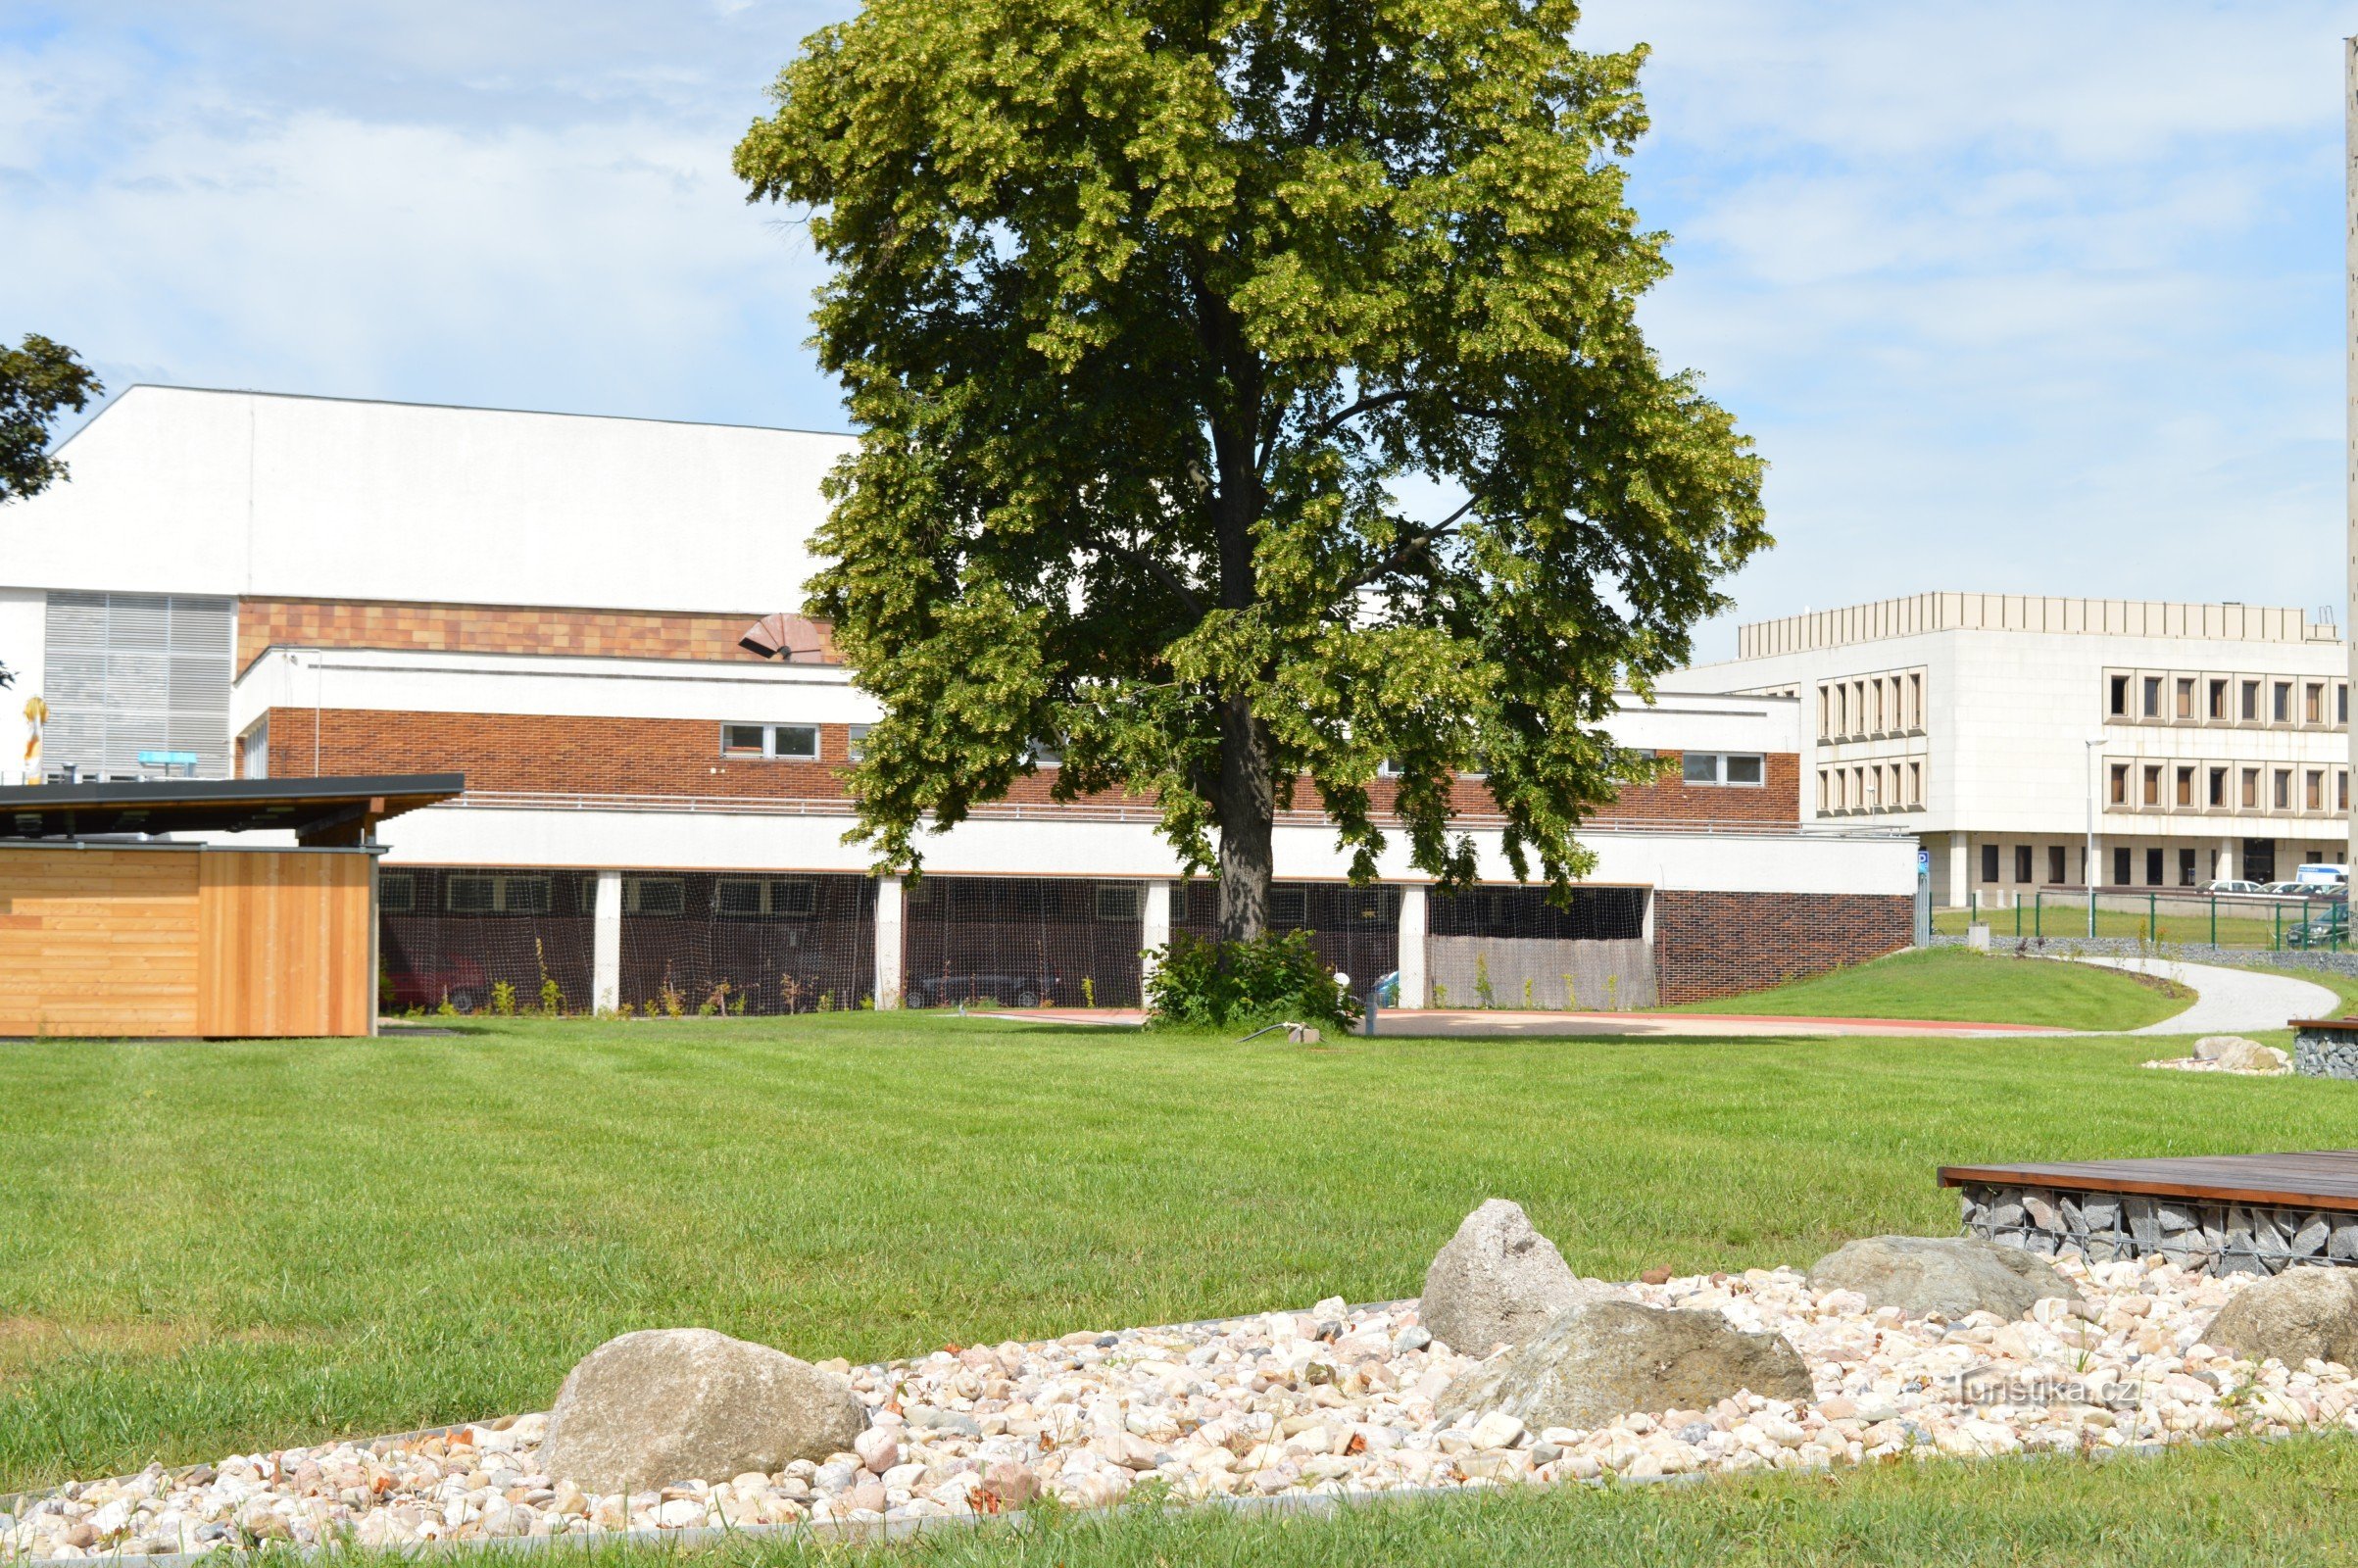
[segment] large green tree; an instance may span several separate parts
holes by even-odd
[[[1193,867],[1218,870],[1224,937],[1264,928],[1275,811],[1321,807],[1366,877],[1386,838],[1384,775],[1415,866],[1453,886],[1473,874],[1474,852],[1451,810],[1460,775],[1485,772],[1514,872],[1562,886],[1593,863],[1575,830],[1645,763],[1603,733],[1614,691],[1686,661],[1692,624],[1723,605],[1714,582],[1763,542],[1758,458],[1690,374],[1664,371],[1634,320],[1639,296],[1665,273],[1664,236],[1639,229],[1620,164],[1645,126],[1637,52],[1584,53],[1570,41],[1578,8],[1555,0],[874,0],[855,19],[814,33],[735,153],[753,196],[795,208],[831,271],[814,318],[819,358],[845,383],[860,444],[832,478],[811,607],[884,710],[855,775],[863,835],[887,866],[916,863],[920,823],[953,824],[1058,751],[1057,796],[1118,788],[1156,794],[1166,834]]]
[[[16,349],[0,344],[0,504],[34,494],[66,474],[66,465],[49,452],[49,437],[56,418],[64,410],[79,411],[104,389],[95,374],[65,346],[39,334],[27,333]]]

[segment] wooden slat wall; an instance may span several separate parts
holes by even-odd
[[[197,1032],[212,1036],[348,1036],[368,1033],[370,992],[371,904],[368,855],[272,851],[208,851],[202,858]]]
[[[210,857],[191,851],[27,848],[0,851],[0,1035],[184,1036],[198,1032],[200,862]]]

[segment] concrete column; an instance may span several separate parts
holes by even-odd
[[[2236,841],[2231,837],[2220,840],[2214,854],[2212,880],[2232,880],[2237,877],[2235,858]]]
[[[1946,907],[1966,907],[1974,868],[1971,863],[1969,835],[1963,832],[1952,832],[1948,837],[1946,887]]]
[[[1154,952],[1167,945],[1170,939],[1172,887],[1168,881],[1154,880],[1147,882],[1144,891],[1141,969],[1142,998],[1147,983],[1152,979],[1154,968]]]
[[[622,906],[622,873],[618,870],[602,870],[597,873],[593,922],[593,1008],[600,1013],[613,1012],[618,1008]]]
[[[1428,920],[1428,890],[1420,884],[1402,888],[1399,918],[1399,1007],[1422,1009],[1430,1005],[1429,976],[1427,948]]]
[[[905,979],[904,915],[904,883],[897,875],[878,879],[875,914],[875,1004],[878,1009],[896,1009],[902,1006]]]

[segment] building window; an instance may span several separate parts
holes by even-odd
[[[733,758],[759,758],[776,760],[815,760],[819,754],[819,731],[815,724],[788,724],[724,723],[721,727],[721,756]]]
[[[2063,846],[2048,846],[2048,868],[2047,882],[2052,885],[2061,885],[2067,881],[2067,852]]]
[[[2130,676],[2124,675],[2112,675],[2109,680],[2109,712],[2115,716],[2128,716]]]
[[[2276,681],[2273,687],[2272,718],[2275,723],[2287,723],[2291,721],[2292,683],[2288,681]]]
[[[2226,720],[2229,716],[2229,682],[2221,678],[2214,678],[2209,682],[2208,697],[2208,717],[2213,720]]]
[[[863,759],[865,740],[871,727],[868,723],[847,725],[846,729],[847,739],[847,757],[850,761],[857,762]]]
[[[1830,783],[1828,770],[1821,768],[1817,774],[1817,808],[1819,815],[1827,814],[1830,810]]]
[[[378,911],[385,914],[404,914],[414,912],[416,905],[414,875],[402,872],[380,872],[378,889]]]
[[[2175,716],[2180,719],[2192,719],[2195,682],[2192,678],[2183,677],[2177,680],[2175,691]]]
[[[2161,699],[2162,679],[2157,676],[2145,676],[2142,683],[2142,715],[2148,717],[2159,717],[2161,713]]]
[[[1764,782],[1764,758],[1758,754],[1724,754],[1688,752],[1682,761],[1682,781],[1689,784],[1717,784],[1758,787]]]
[[[2247,809],[2257,809],[2259,806],[2259,788],[2260,770],[2255,768],[2244,768],[2241,775],[2240,808]]]
[[[2349,769],[2341,768],[2336,771],[2336,808],[2345,811],[2349,808]]]
[[[2338,682],[2336,686],[2336,723],[2346,725],[2349,720],[2348,701],[2349,687],[2347,682]]]
[[[815,912],[815,883],[805,878],[722,878],[714,884],[713,912],[720,917],[737,919],[806,917]]]
[[[2189,808],[2194,805],[2193,791],[2194,769],[2189,766],[2181,766],[2176,769],[2175,790],[2175,803],[2178,807]]]
[[[2279,810],[2288,810],[2291,807],[2291,787],[2292,773],[2290,769],[2280,768],[2275,770],[2274,781],[2274,808]]]
[[[2114,763],[2110,767],[2110,804],[2124,806],[2128,805],[2128,784],[2129,768],[2127,764]]]
[[[679,916],[685,913],[685,885],[682,879],[674,877],[625,876],[621,883],[622,911],[625,915]]]
[[[2223,808],[2227,806],[2228,769],[2224,767],[2213,767],[2209,769],[2208,790],[2208,805],[2214,808]]]
[[[1872,730],[1878,732],[1888,729],[1885,681],[1879,678],[1872,682]]]
[[[2132,852],[2126,848],[2115,848],[2113,858],[2113,885],[2126,887],[2132,883]]]
[[[2147,849],[2145,857],[2145,882],[2148,887],[2157,887],[2163,884],[2163,852],[2159,847]]]
[[[2325,774],[2323,769],[2307,769],[2305,778],[2304,801],[2306,810],[2320,811],[2325,808]]]
[[[2244,680],[2241,685],[2240,718],[2248,722],[2257,722],[2260,716],[2259,708],[2261,682],[2256,680]]]
[[[1982,880],[1986,883],[1993,884],[1999,881],[1999,847],[1994,844],[1983,844],[1982,849]]]
[[[2312,682],[2305,685],[2303,710],[2305,722],[2315,725],[2324,722],[2324,698],[2325,688],[2323,682]]]
[[[1129,922],[1143,918],[1143,889],[1134,883],[1100,883],[1095,891],[1095,912],[1097,920],[1108,922]]]
[[[445,879],[445,908],[452,913],[547,914],[551,906],[551,881],[546,875],[522,874],[454,873]]]
[[[1908,728],[1923,729],[1925,721],[1923,676],[1919,673],[1911,673],[1908,677]]]
[[[2015,847],[2015,881],[2019,884],[2030,884],[2033,879],[2033,847],[2025,845]]]
[[[1907,765],[1908,779],[1908,803],[1911,807],[1921,808],[1924,804],[1923,781],[1923,765],[1918,762],[1911,762]]]
[[[2160,783],[2162,768],[2158,765],[2146,765],[2143,770],[2141,803],[2146,806],[2158,806],[2160,802]]]
[[[2196,883],[2196,851],[2191,848],[2181,848],[2179,855],[2179,886],[2190,888]]]

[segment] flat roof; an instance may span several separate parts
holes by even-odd
[[[218,780],[162,780],[42,784],[0,788],[0,840],[79,839],[105,835],[292,830],[303,845],[359,844],[377,821],[459,796],[465,789],[464,773]]]

